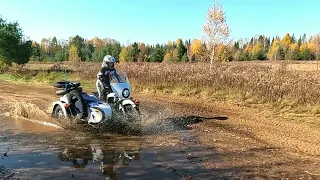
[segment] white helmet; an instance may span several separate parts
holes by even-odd
[[[113,68],[114,66],[114,64],[116,61],[114,57],[110,55],[106,55],[104,58],[101,66],[104,67]]]

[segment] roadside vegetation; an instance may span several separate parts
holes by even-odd
[[[302,114],[315,117],[320,116],[320,84],[318,76],[319,71],[308,71],[291,69],[289,70],[286,63],[278,64],[272,64],[255,62],[245,63],[234,62],[232,63],[215,63],[212,71],[205,63],[173,63],[169,64],[159,63],[132,63],[118,64],[117,68],[122,71],[126,72],[133,87],[134,93],[138,93],[157,94],[198,99],[202,99],[206,101],[221,101],[228,102],[243,106],[260,106],[264,108],[269,108],[278,113],[289,113]],[[69,68],[71,72],[68,76],[69,80],[76,81],[80,81],[83,85],[85,90],[90,92],[96,91],[95,86],[96,74],[100,67],[100,63],[83,63],[75,65],[59,63],[60,64],[44,64],[28,64],[25,66],[18,65],[11,67],[8,72],[0,75],[0,79],[11,80],[17,82],[25,82],[52,85],[53,82],[65,79],[65,67]],[[309,66],[316,66],[316,64],[310,64]]]

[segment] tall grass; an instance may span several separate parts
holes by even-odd
[[[134,87],[135,91],[142,91],[146,89],[156,92],[157,91],[172,93],[176,93],[180,95],[204,95],[209,97],[221,95],[240,98],[243,100],[249,100],[262,103],[269,102],[277,102],[287,100],[299,104],[320,104],[320,80],[317,75],[317,71],[299,71],[287,70],[287,63],[277,66],[260,63],[251,63],[234,62],[230,63],[215,63],[210,71],[209,64],[205,63],[134,63],[118,64],[117,69],[126,72],[130,80]],[[97,73],[100,68],[100,64],[94,63],[81,63],[75,65],[69,64],[67,67],[75,71],[72,77],[86,82],[93,86]],[[62,78],[64,76],[52,75],[48,74],[48,77],[51,77],[50,83],[58,77]],[[32,74],[32,71],[20,70],[22,72]],[[54,70],[59,72],[59,68],[55,64]]]
[[[136,90],[142,90],[146,88],[171,92],[170,89],[181,89],[183,95],[202,94],[205,90],[209,96],[212,93],[223,92],[227,94],[237,96],[245,100],[250,99],[254,99],[259,102],[275,102],[283,100],[289,100],[301,104],[307,103],[316,104],[320,104],[320,80],[317,75],[317,72],[311,71],[291,71],[287,70],[286,63],[277,67],[258,63],[216,63],[210,71],[208,64],[202,63],[174,63],[170,64],[158,63],[130,63],[118,65],[118,69],[126,72],[130,80],[135,86]],[[82,79],[95,79],[97,71],[100,68],[98,64],[90,63],[92,64],[84,64],[79,66],[76,71],[78,76]]]

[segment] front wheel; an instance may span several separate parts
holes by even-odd
[[[124,114],[127,119],[127,120],[132,121],[138,121],[138,123],[141,119],[140,115],[141,117],[141,115],[140,111],[138,107],[134,107],[131,105],[125,105],[124,108]]]
[[[136,135],[141,135],[142,133],[142,128],[143,130],[141,119],[141,114],[138,107],[134,107],[131,105],[125,105],[124,108],[124,116],[129,126],[128,133]]]

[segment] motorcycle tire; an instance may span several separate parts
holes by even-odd
[[[87,115],[87,111],[85,102],[83,98],[80,93],[76,90],[74,90],[70,91],[67,95],[68,102],[70,102],[70,104],[71,104],[69,108],[71,108],[70,110],[72,110],[72,108],[81,108],[79,110],[80,112],[76,114],[71,113],[72,116],[76,118],[81,119],[85,118]],[[81,103],[80,107],[75,107],[75,104],[72,104],[73,97],[74,98],[78,99],[77,100],[81,102]]]
[[[141,114],[138,108],[135,108],[130,105],[125,105],[124,108],[125,111],[124,114],[125,117],[128,122],[137,122],[137,123],[141,121]]]

